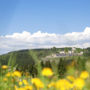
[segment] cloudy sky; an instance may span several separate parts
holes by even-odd
[[[55,46],[58,47],[70,46],[85,47],[89,47],[90,45],[90,4],[90,0],[0,0],[0,54],[7,53],[7,52],[16,50],[32,48],[47,48]]]
[[[87,26],[83,32],[75,32],[63,34],[60,34],[50,33],[38,31],[34,33],[29,33],[31,32],[24,31],[21,33],[14,33],[10,35],[0,36],[0,54],[6,53],[10,51],[18,50],[23,49],[39,48],[49,48],[54,46],[57,47],[78,47],[85,48],[90,46],[90,28],[88,27]]]

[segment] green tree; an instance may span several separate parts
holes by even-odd
[[[67,47],[65,48],[64,49],[66,55],[68,52],[68,48]]]
[[[85,66],[86,60],[83,58],[78,57],[77,61],[77,65],[76,68],[81,71],[85,70]]]
[[[51,48],[52,52],[56,53],[57,52],[57,48],[56,47],[52,47],[54,48]]]
[[[65,62],[65,60],[62,60],[62,57],[59,61],[58,68],[59,77],[62,78],[63,77],[66,70],[65,65],[66,67]]]

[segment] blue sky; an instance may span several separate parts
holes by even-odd
[[[39,48],[50,48],[54,46],[57,47],[76,47],[85,48],[90,47],[90,0],[0,0],[0,54],[3,54],[12,51],[24,49]]]
[[[43,32],[53,33],[57,33],[62,34],[69,32],[82,32],[85,28],[90,26],[90,0],[0,0],[0,35],[2,35],[11,34],[15,32],[19,32],[19,33],[25,30],[26,31],[33,33],[38,31],[39,30]]]

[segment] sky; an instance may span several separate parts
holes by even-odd
[[[89,39],[90,33],[90,0],[0,0],[0,53],[2,54],[10,51],[22,49],[33,48],[41,48],[57,46],[58,47],[69,46],[86,47],[90,46],[90,37]]]

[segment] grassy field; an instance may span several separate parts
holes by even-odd
[[[75,71],[73,67],[71,66],[69,66],[66,74],[63,78],[59,78],[57,74],[54,72],[53,71],[53,70],[47,67],[46,67],[42,69],[41,70],[39,73],[40,74],[36,77],[32,77],[29,72],[22,72],[15,70],[15,67],[12,67],[4,65],[1,67],[0,78],[0,90],[90,90],[90,76],[89,78],[90,73],[87,71],[83,71],[81,72]],[[40,71],[40,68],[39,69]]]
[[[12,53],[10,57],[11,58],[7,58],[7,56],[2,56],[1,61],[3,61],[0,65],[0,90],[90,90],[90,57],[83,56],[77,57],[79,56],[65,58],[61,58],[56,60],[54,59],[46,61],[39,60],[38,56],[35,53],[31,52],[30,51],[28,55],[25,51],[25,53],[19,53],[19,55],[14,54],[14,57]],[[5,59],[5,58],[9,59],[6,64]],[[30,63],[33,59],[34,61],[34,63]],[[20,60],[19,59],[23,61],[25,62],[18,61]],[[25,59],[26,57],[26,61]],[[29,60],[30,58],[30,62]],[[16,62],[17,60],[18,62]],[[17,63],[19,62],[19,64]]]

